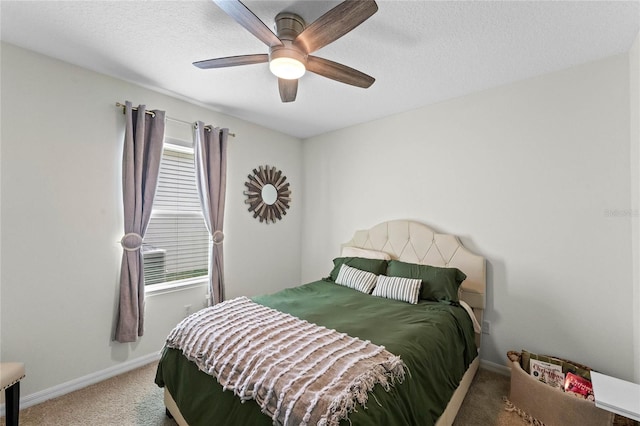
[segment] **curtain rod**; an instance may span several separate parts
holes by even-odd
[[[190,125],[194,125],[194,123],[179,119],[168,116],[165,115],[165,120],[167,120],[185,124]],[[122,107],[123,109],[123,114],[125,111],[125,107],[127,106],[119,102],[116,102],[116,107]],[[151,116],[155,116],[155,112],[146,110],[145,113],[151,115]],[[229,136],[234,137],[236,136],[235,133],[228,133]],[[211,131],[211,126],[205,126],[205,129]],[[137,111],[139,109],[136,107],[132,107],[132,109]]]

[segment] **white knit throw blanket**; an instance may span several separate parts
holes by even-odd
[[[276,425],[314,425],[335,426],[360,404],[366,406],[368,393],[379,383],[388,391],[396,381],[403,382],[406,367],[402,360],[382,347],[308,322],[253,302],[245,297],[239,297],[196,312],[179,323],[167,339],[166,346],[178,349],[201,370],[215,377],[225,390],[231,390],[244,401],[253,398]]]

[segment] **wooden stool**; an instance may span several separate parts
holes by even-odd
[[[25,369],[23,363],[13,362],[4,362],[0,364],[0,391],[5,390],[5,401],[6,423],[7,426],[17,426],[19,418],[20,381],[25,377]]]

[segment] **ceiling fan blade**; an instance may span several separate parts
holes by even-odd
[[[283,44],[280,40],[258,17],[239,0],[213,0],[220,8],[256,37],[268,46],[275,46]]]
[[[278,83],[280,96],[283,103],[295,101],[297,92],[298,84],[298,80],[296,79],[291,80],[287,79],[278,78]]]
[[[194,62],[193,65],[199,68],[204,69],[219,68],[255,64],[268,62],[269,59],[268,54],[253,54],[251,55],[245,55],[226,57],[205,60]]]
[[[307,59],[307,70],[317,74],[343,83],[359,87],[366,88],[370,87],[375,82],[375,78],[347,66],[325,59],[310,55]]]
[[[374,0],[346,0],[323,15],[307,27],[295,39],[294,44],[303,49],[308,54],[317,50],[338,39],[355,28],[370,17],[378,10],[378,6]]]

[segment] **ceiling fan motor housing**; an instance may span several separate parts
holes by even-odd
[[[296,14],[288,12],[281,12],[275,17],[276,33],[281,40],[286,40],[293,41],[304,29],[306,25],[303,18]]]

